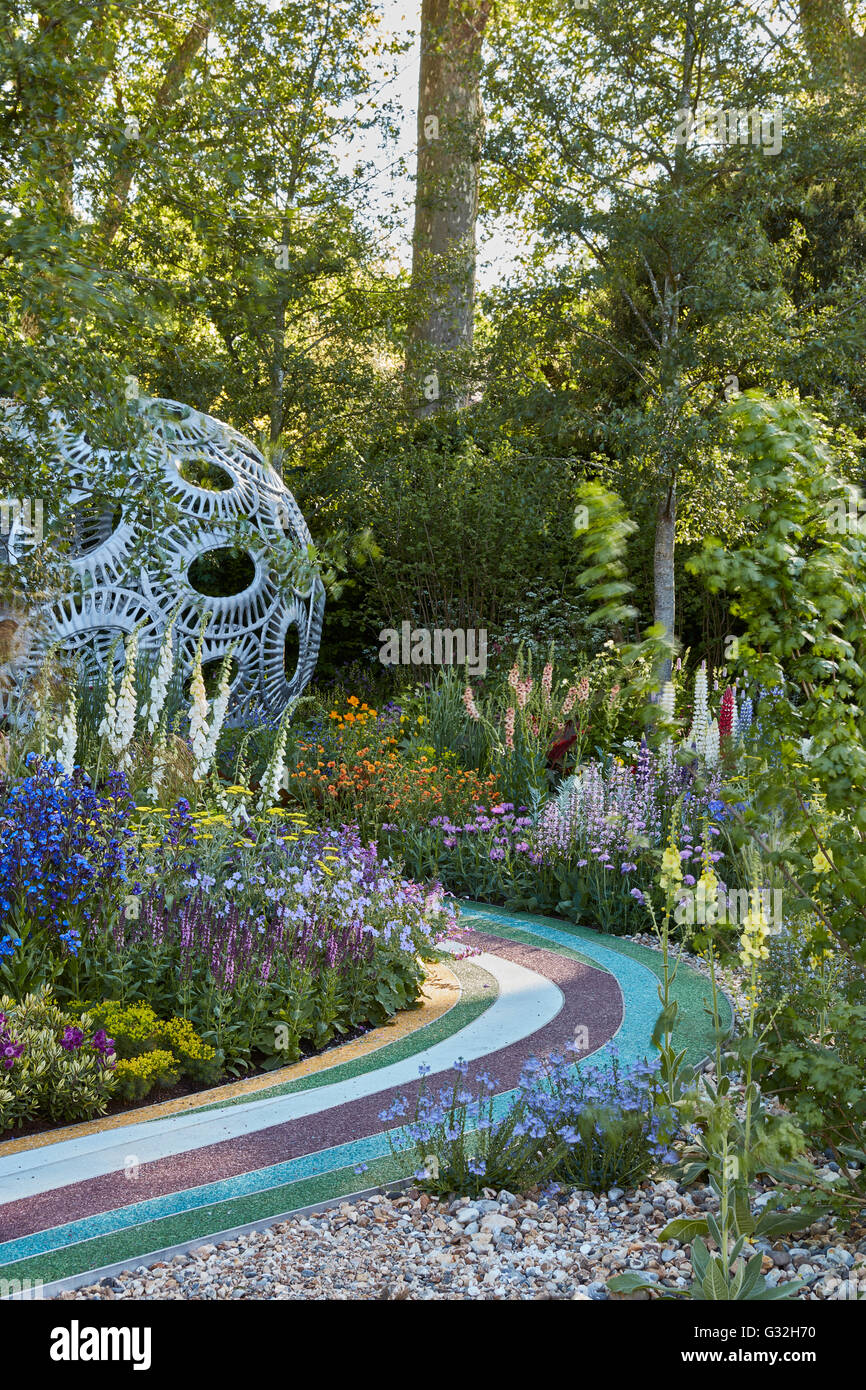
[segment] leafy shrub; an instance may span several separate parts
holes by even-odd
[[[0,1132],[39,1118],[58,1123],[84,1119],[103,1113],[116,1085],[113,1040],[95,1026],[92,1017],[85,1012],[78,1020],[60,1010],[49,988],[16,1002],[7,996],[0,997]]]
[[[498,432],[485,441],[448,422],[430,420],[415,438],[389,439],[377,457],[365,457],[349,525],[353,527],[370,526],[384,550],[369,565],[376,628],[410,619],[428,627],[492,628],[524,607],[526,575],[561,592],[572,563],[573,466],[570,461],[539,455],[529,458]]]
[[[95,1021],[110,1033],[115,1041],[119,1078],[127,1077],[128,1071],[121,1063],[157,1054],[172,1058],[173,1080],[157,1083],[163,1085],[174,1085],[182,1074],[203,1085],[214,1084],[221,1076],[221,1060],[215,1048],[201,1039],[188,1020],[176,1017],[160,1021],[151,1006],[143,1001],[127,1005],[111,1001],[92,1007],[90,1011]],[[144,1069],[138,1069],[135,1075],[145,1075]]]
[[[180,1064],[169,1050],[157,1049],[132,1058],[119,1061],[116,1068],[117,1094],[120,1099],[131,1101],[143,1099],[155,1088],[169,1088],[178,1082],[180,1075]]]
[[[798,932],[785,932],[771,941],[761,978],[759,1014],[768,1029],[768,1044],[755,1059],[755,1069],[767,1090],[779,1097],[814,1142],[833,1151],[843,1167],[852,1159],[866,1165],[866,1092],[862,1081],[866,1070],[866,974],[858,965],[822,943],[806,925]],[[849,1174],[849,1181],[866,1197],[866,1185],[862,1172],[859,1177]]]

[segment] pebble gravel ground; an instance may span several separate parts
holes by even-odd
[[[694,1186],[686,1190],[668,1179],[626,1192],[615,1188],[601,1196],[554,1186],[532,1199],[488,1190],[482,1199],[438,1200],[416,1190],[349,1201],[320,1214],[295,1219],[215,1245],[206,1243],[187,1253],[56,1296],[62,1300],[391,1300],[603,1300],[610,1297],[605,1280],[626,1269],[639,1270],[661,1289],[684,1289],[691,1277],[687,1250],[676,1242],[659,1245],[658,1233],[671,1218],[714,1209],[717,1203],[709,1188]],[[808,1286],[798,1296],[810,1299],[846,1299],[866,1292],[866,1225],[853,1228],[843,1237],[825,1220],[790,1241],[756,1241],[770,1285],[801,1278]]]

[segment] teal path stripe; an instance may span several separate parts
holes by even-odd
[[[653,1029],[661,1007],[657,989],[662,972],[661,953],[622,938],[602,935],[596,930],[551,918],[469,902],[461,903],[461,921],[467,926],[504,935],[524,936],[527,941],[540,938],[581,958],[587,958],[616,977],[622,991],[625,1005],[623,1023],[611,1043],[591,1055],[595,1065],[610,1057],[612,1045],[616,1046],[620,1062],[640,1061],[650,1050]],[[714,1046],[713,1024],[710,1011],[711,987],[709,980],[686,963],[681,961],[671,993],[681,1006],[675,1038],[678,1048],[686,1050],[686,1061],[693,1065],[708,1057]],[[734,1022],[730,1001],[720,992],[718,1000],[721,1026],[728,1031]]]

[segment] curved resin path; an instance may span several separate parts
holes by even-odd
[[[460,908],[465,943],[453,945],[461,998],[447,1012],[371,1052],[345,1059],[349,1049],[336,1049],[333,1064],[310,1074],[282,1074],[272,1087],[254,1089],[183,1111],[124,1123],[109,1120],[66,1130],[54,1141],[0,1145],[0,1280],[53,1282],[117,1264],[141,1262],[145,1256],[404,1176],[409,1170],[409,1155],[394,1156],[379,1115],[398,1094],[413,1098],[420,1088],[419,1065],[429,1068],[433,1081],[461,1058],[482,1065],[497,1081],[497,1106],[506,1107],[526,1058],[562,1051],[579,1036],[594,1065],[604,1064],[613,1045],[622,1063],[647,1056],[658,1010],[659,953],[552,919],[467,903]],[[682,965],[676,986],[682,1024],[677,1040],[693,1061],[710,1051],[710,1027],[705,1007],[709,989],[704,978]]]

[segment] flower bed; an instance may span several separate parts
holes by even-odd
[[[57,764],[35,761],[23,782],[9,791],[0,813],[6,847],[0,867],[3,906],[0,982],[12,1001],[37,993],[44,1008],[54,1007],[50,991],[68,1014],[64,1025],[85,1033],[95,1018],[116,1036],[118,1064],[76,1111],[98,1114],[111,1095],[138,1100],[154,1086],[173,1086],[182,1075],[198,1084],[211,1084],[221,1076],[279,1066],[385,1020],[416,1002],[423,976],[423,957],[431,957],[451,921],[439,893],[408,881],[353,829],[315,831],[302,814],[250,817],[240,796],[237,815],[209,809],[195,814],[184,800],[170,809],[134,807],[122,774],[113,774],[107,795],[98,797],[81,773],[68,777]],[[11,1086],[26,1065],[11,1007],[7,1012],[6,1085]],[[42,1111],[20,1101],[8,1122],[21,1123]]]

